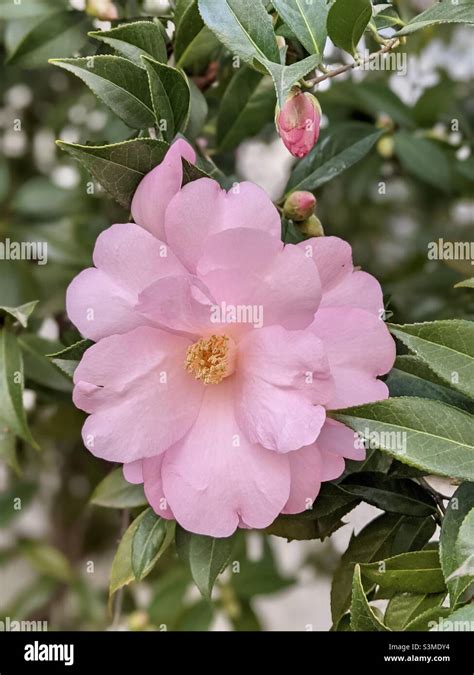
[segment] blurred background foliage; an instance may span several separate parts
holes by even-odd
[[[125,524],[120,511],[91,504],[90,495],[110,469],[84,449],[79,435],[84,416],[71,403],[71,382],[45,357],[80,338],[63,311],[66,286],[90,261],[95,238],[110,223],[128,221],[129,213],[110,199],[77,163],[53,144],[57,138],[74,143],[109,144],[137,136],[77,79],[47,64],[47,58],[111,52],[108,47],[87,36],[87,31],[106,27],[75,1],[73,12],[67,0],[0,0],[0,205],[0,240],[48,242],[48,265],[39,265],[34,261],[0,261],[0,305],[13,307],[40,300],[19,340],[25,366],[25,403],[32,433],[41,451],[5,432],[0,437],[0,527],[1,616],[47,619],[53,629],[105,629],[114,622],[107,608],[109,568]],[[341,236],[353,245],[354,261],[382,281],[388,310],[398,324],[451,317],[474,318],[474,296],[470,288],[453,289],[456,283],[473,275],[470,261],[430,261],[427,256],[428,243],[441,238],[456,241],[472,240],[472,202],[474,113],[472,77],[472,34],[458,26],[434,26],[411,36],[407,42],[408,75],[379,71],[358,71],[325,84],[317,95],[325,115],[320,144],[330,132],[343,147],[345,123],[364,122],[384,128],[385,134],[362,161],[316,190],[319,217],[327,234]],[[273,118],[275,95],[269,78],[244,68],[236,76],[231,59],[206,27],[188,44],[181,45],[180,64],[193,80],[194,128],[188,131],[230,180],[253,177],[246,168],[260,156],[262,181],[279,200],[291,165],[276,139]],[[339,558],[330,541],[301,558],[301,567],[292,575],[282,573],[273,550],[273,538],[240,534],[238,543],[241,574],[221,577],[214,607],[198,597],[187,569],[169,548],[146,581],[126,589],[121,614],[115,613],[115,624],[139,630],[164,626],[174,630],[209,629],[218,613],[235,630],[258,630],[262,621],[255,612],[254,598],[284,591],[305,574],[331,577]],[[174,3],[116,1],[122,19],[156,15],[166,28]],[[250,86],[254,103],[236,125],[240,91]],[[401,0],[394,4],[407,19],[423,9],[423,2]],[[326,63],[341,61],[341,53],[330,47]],[[10,508],[17,497],[21,508]],[[131,515],[141,510],[134,504]]]

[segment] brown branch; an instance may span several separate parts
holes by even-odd
[[[364,60],[359,63],[357,62],[351,63],[329,71],[323,75],[311,80],[305,81],[305,86],[309,87],[313,87],[326,80],[337,76],[367,63],[399,46],[400,42],[399,38],[393,38],[379,50],[371,54]]]

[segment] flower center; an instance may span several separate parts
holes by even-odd
[[[205,384],[217,384],[225,378],[233,373],[235,369],[236,353],[236,347],[234,341],[226,335],[212,335],[208,338],[203,338],[190,346],[187,351],[185,366],[187,371],[195,376],[196,380],[200,380]]]

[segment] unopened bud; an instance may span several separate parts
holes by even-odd
[[[306,156],[316,143],[319,137],[321,118],[321,108],[316,98],[308,92],[302,92],[297,86],[288,97],[282,109],[277,105],[275,118],[277,129],[285,145],[292,155],[299,158]]]
[[[295,191],[286,199],[283,210],[285,217],[297,222],[307,220],[314,212],[316,204],[316,198],[312,193],[305,191]]]
[[[386,135],[382,137],[378,142],[376,146],[377,151],[380,156],[385,159],[389,159],[393,157],[394,153],[394,141],[393,136]]]
[[[86,13],[102,21],[110,21],[118,19],[118,13],[117,9],[111,0],[87,0],[86,7]]]
[[[304,234],[309,237],[320,237],[325,235],[323,227],[319,219],[314,215],[303,222],[298,224],[299,230]]]

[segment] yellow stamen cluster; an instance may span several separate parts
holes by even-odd
[[[195,376],[196,380],[200,380],[205,384],[218,384],[222,379],[228,375],[229,338],[224,335],[212,335],[206,339],[203,338],[189,347],[187,351],[185,366],[187,371]]]

